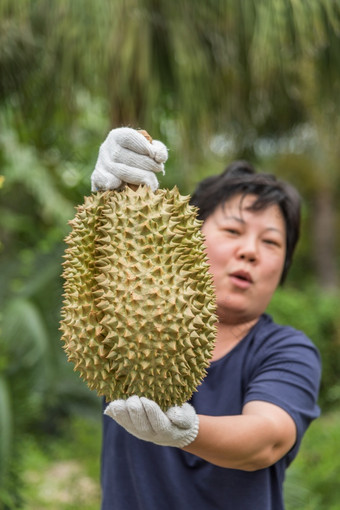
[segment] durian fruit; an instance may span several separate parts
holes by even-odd
[[[86,198],[84,204],[78,207],[75,217],[70,223],[72,229],[66,240],[67,246],[64,257],[64,296],[61,325],[63,345],[68,357],[89,387],[105,397],[107,401],[137,395],[153,399],[165,410],[174,405],[180,405],[187,401],[203,379],[211,357],[216,335],[215,296],[200,229],[201,223],[196,217],[196,208],[189,205],[189,197],[182,197],[176,187],[171,190],[160,189],[153,193],[147,186],[139,186],[136,190],[126,187],[121,191],[97,192]]]

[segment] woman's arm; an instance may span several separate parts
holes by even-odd
[[[199,430],[196,439],[183,449],[221,467],[251,471],[265,468],[273,464],[285,455],[293,446],[296,440],[296,427],[294,421],[288,413],[276,405],[261,401],[253,401],[246,404],[241,415],[216,417],[199,415]]]

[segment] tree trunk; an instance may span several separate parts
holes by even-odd
[[[317,280],[321,287],[328,290],[334,290],[337,286],[338,280],[336,254],[336,223],[332,192],[329,188],[326,187],[319,190],[315,200],[314,217],[313,225],[314,225],[313,245],[315,265]]]

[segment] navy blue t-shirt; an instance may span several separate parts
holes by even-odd
[[[257,323],[235,348],[220,359],[211,363],[206,377],[192,397],[191,402],[197,413],[216,416],[241,414],[243,406],[249,401],[258,400],[273,403],[285,410],[294,420],[297,430],[297,442],[289,453],[271,467],[251,472],[218,467],[194,455],[177,448],[159,446],[133,437],[108,416],[104,416],[102,460],[102,510],[210,510],[283,510],[282,489],[285,470],[296,455],[303,435],[311,421],[320,415],[317,400],[321,371],[319,354],[316,348],[304,334],[292,328],[275,324],[269,315],[264,314]]]

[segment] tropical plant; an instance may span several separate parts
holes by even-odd
[[[338,510],[340,493],[338,479],[339,481],[340,467],[339,458],[333,453],[338,451],[340,444],[339,412],[333,412],[322,417],[311,425],[302,443],[300,453],[287,472],[287,478],[285,484],[285,499],[288,510],[317,510],[321,509]]]
[[[292,326],[302,331],[313,341],[320,351],[322,362],[322,378],[320,396],[320,405],[324,413],[333,408],[338,408],[340,403],[340,388],[338,375],[340,368],[340,352],[339,348],[340,340],[340,328],[338,311],[339,295],[326,292],[313,285],[309,285],[300,290],[290,288],[277,290],[267,310],[278,323]]]

